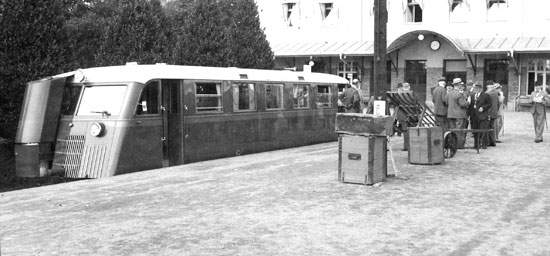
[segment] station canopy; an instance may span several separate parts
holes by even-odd
[[[406,46],[417,42],[419,35],[436,37],[446,42],[456,49],[460,54],[483,54],[506,53],[550,53],[550,37],[497,37],[475,38],[457,38],[448,36],[444,34],[428,30],[418,30],[405,33],[392,41],[388,41],[387,52],[391,53]],[[274,42],[271,46],[274,53],[275,57],[308,57],[312,56],[316,57],[351,56],[374,56],[374,41],[319,41],[317,42]]]

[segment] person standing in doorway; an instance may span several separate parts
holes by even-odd
[[[500,132],[502,131],[504,123],[504,112],[506,108],[505,102],[505,98],[504,94],[502,90],[502,86],[498,83],[494,83],[494,87],[498,94],[499,104],[498,116],[495,123],[495,137],[496,143],[500,143],[501,142],[499,138]]]
[[[531,111],[532,117],[533,115],[535,134],[535,142],[538,143],[543,142],[543,136],[544,126],[546,122],[546,103],[550,102],[550,98],[545,90],[542,90],[542,85],[540,81],[535,82],[535,88],[533,92],[532,92],[530,96],[532,104]]]
[[[444,77],[441,77],[438,81],[438,85],[433,91],[432,100],[434,104],[434,108],[435,116],[436,120],[442,128],[443,132],[447,131],[447,107],[446,96],[447,92],[446,91],[446,82]]]

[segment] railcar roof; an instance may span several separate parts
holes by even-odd
[[[153,79],[184,79],[207,80],[257,81],[288,82],[343,83],[349,83],[346,79],[331,74],[307,72],[301,72],[278,70],[242,69],[243,68],[221,67],[187,66],[153,64],[155,65],[135,65],[115,66],[88,68],[62,74],[55,77],[67,77],[81,71],[85,78],[85,82],[95,83],[114,82],[134,82],[145,83]]]

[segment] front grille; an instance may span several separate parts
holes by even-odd
[[[53,165],[55,169],[55,167],[61,167],[65,172],[66,177],[74,178],[78,178],[78,177],[82,156],[85,140],[85,135],[70,135],[62,139],[58,139],[57,142]]]

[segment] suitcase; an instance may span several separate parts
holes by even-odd
[[[443,149],[444,147],[443,132],[441,127],[438,126],[434,127],[409,127],[408,130],[409,141],[408,158],[410,164],[440,164],[444,162],[444,153]]]
[[[369,185],[384,181],[387,175],[387,141],[386,137],[380,136],[369,136],[353,135],[339,134],[339,156],[338,177],[341,182]]]
[[[339,113],[336,115],[335,128],[336,133],[343,133],[353,135],[363,135],[367,136],[371,135],[384,136],[389,136],[393,135],[393,130],[394,116],[377,116],[369,114],[351,113]]]

